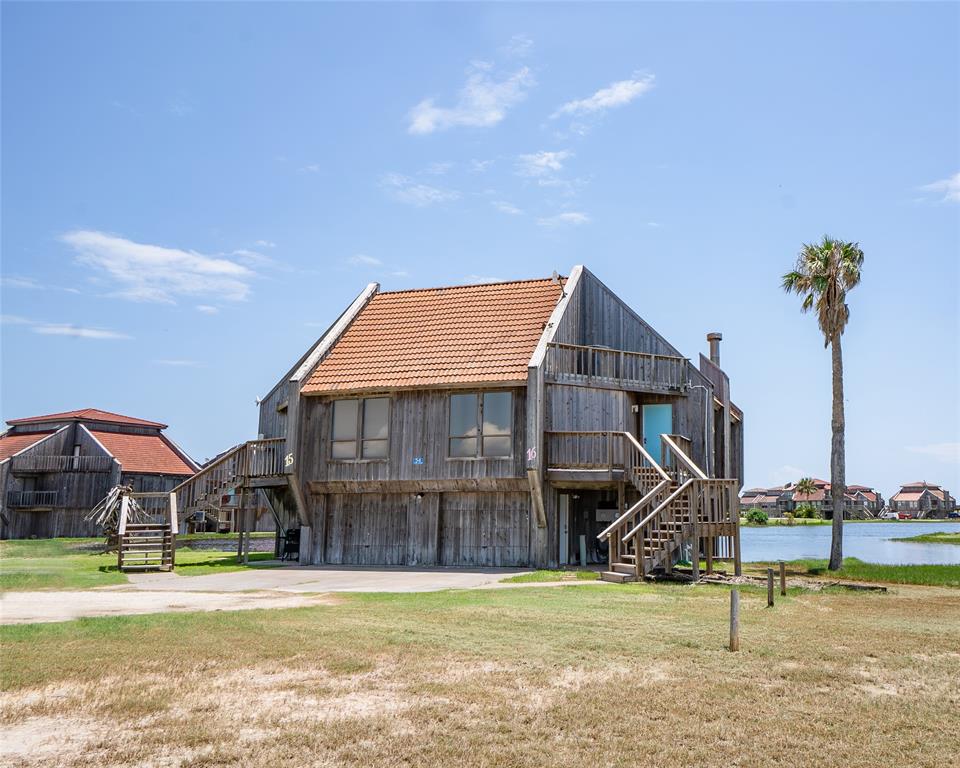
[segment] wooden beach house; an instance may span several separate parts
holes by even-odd
[[[167,425],[96,409],[87,409],[9,420],[9,429],[0,436],[0,538],[93,536],[99,534],[95,524],[83,518],[116,484],[128,485],[138,492],[170,491],[198,470],[196,463],[163,433]]]
[[[567,277],[389,292],[371,283],[261,401],[259,438],[236,447],[177,489],[179,510],[185,515],[215,503],[226,489],[240,498],[267,498],[281,527],[298,529],[300,562],[322,564],[492,566],[553,566],[577,563],[607,563],[611,579],[641,577],[699,552],[710,563],[717,556],[739,561],[738,498],[743,476],[743,414],[731,400],[729,380],[719,363],[720,334],[709,334],[710,354],[692,363],[588,270],[578,265]]]

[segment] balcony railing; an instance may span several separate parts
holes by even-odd
[[[7,506],[11,508],[50,507],[56,505],[58,495],[58,491],[8,491],[7,496]]]
[[[549,382],[576,384],[648,392],[679,393],[684,391],[687,383],[688,361],[682,357],[644,353],[590,346],[555,343],[548,343],[545,364],[545,377]]]
[[[70,472],[110,472],[114,461],[112,457],[96,455],[27,455],[14,456],[12,460],[12,469],[14,473],[47,473]]]

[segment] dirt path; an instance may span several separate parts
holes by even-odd
[[[0,624],[11,624],[67,621],[84,617],[145,614],[168,612],[227,611],[269,608],[289,608],[331,604],[336,601],[329,596],[323,596],[264,591],[239,593],[160,591],[133,590],[126,588],[83,591],[56,591],[10,592],[0,595]]]

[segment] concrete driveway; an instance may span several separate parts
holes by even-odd
[[[268,590],[289,593],[363,592],[421,592],[457,588],[474,588],[493,584],[511,575],[529,572],[529,569],[485,568],[470,569],[429,567],[395,567],[303,566],[291,564],[265,568],[252,568],[241,571],[199,576],[181,577],[176,572],[166,573],[130,574],[129,581],[136,589],[152,591],[228,592],[242,592],[252,590]]]
[[[303,607],[335,603],[329,593],[344,592],[420,592],[493,586],[504,577],[528,571],[512,569],[374,568],[336,566],[324,567],[300,567],[293,564],[268,568],[253,568],[242,571],[187,577],[171,573],[129,574],[129,584],[74,591],[8,592],[0,595],[0,624],[66,621],[86,617],[157,613]]]

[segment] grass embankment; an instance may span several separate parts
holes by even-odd
[[[926,543],[949,544],[960,545],[960,532],[936,532],[938,533],[922,534],[911,537],[893,539],[896,541],[919,543]]]
[[[62,539],[0,541],[0,591],[48,589],[83,589],[127,583],[127,577],[117,569],[117,554],[88,549],[91,545],[102,544],[102,539]],[[238,570],[248,567],[238,563],[235,554],[213,550],[193,550],[179,545],[176,554],[176,572],[182,576],[187,576]],[[273,560],[273,553],[250,553],[250,561]]]
[[[0,627],[1,740],[17,765],[114,766],[137,764],[274,766],[278,765],[517,766],[650,765],[761,768],[775,761],[826,768],[884,765],[937,765],[960,748],[960,735],[943,721],[950,702],[960,701],[960,595],[921,587],[888,594],[831,592],[791,594],[767,610],[762,589],[741,590],[741,653],[727,652],[728,591],[717,586],[587,585],[566,588],[453,591],[415,594],[344,595],[339,605],[307,609],[98,618],[60,624]]]
[[[570,569],[560,570],[553,570],[541,569],[529,573],[521,574],[502,579],[502,583],[525,583],[599,580],[600,576],[599,571]]]
[[[832,579],[880,583],[954,587],[960,587],[960,565],[890,565],[867,563],[856,558],[846,557],[843,562],[843,568],[838,571],[831,571],[827,569],[828,560],[802,560],[786,561],[786,574],[791,577],[800,576],[813,577],[823,580]],[[773,567],[777,573],[778,563],[744,563],[744,573],[751,575],[766,575],[766,567]]]

